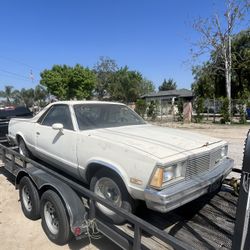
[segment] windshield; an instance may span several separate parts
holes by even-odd
[[[78,124],[80,130],[94,129],[99,128],[105,128],[123,126],[134,125],[145,124],[145,121],[138,115],[133,111],[127,107],[123,105],[111,104],[78,104],[74,105],[74,109],[76,116]]]

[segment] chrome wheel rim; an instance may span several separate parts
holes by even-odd
[[[102,177],[97,181],[95,186],[94,191],[97,195],[105,199],[106,199],[119,207],[121,207],[122,202],[121,193],[119,188],[117,184],[111,179],[106,177]],[[107,214],[115,214],[112,211],[103,205],[99,203],[97,203],[96,206],[102,211]]]
[[[30,212],[32,209],[32,204],[30,194],[30,192],[27,186],[25,185],[22,189],[22,195],[23,203],[26,209],[26,210]]]
[[[44,206],[44,217],[49,230],[55,235],[58,234],[59,230],[59,221],[57,216],[56,211],[53,204],[49,201],[47,201]]]

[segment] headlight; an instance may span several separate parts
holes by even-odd
[[[182,161],[184,162],[175,163],[170,165],[166,167],[157,167],[150,182],[150,186],[156,188],[160,188],[165,184],[178,179],[185,176],[186,167],[187,163],[186,161]]]
[[[221,148],[221,158],[225,158],[223,157],[227,156],[228,150],[228,146],[227,145]]]

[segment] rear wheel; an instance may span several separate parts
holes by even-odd
[[[64,205],[61,199],[58,195],[58,194],[51,190],[47,190],[42,196],[41,201],[41,208],[42,226],[44,231],[49,239],[53,242],[59,245],[63,245],[69,242],[69,241],[72,237],[73,236],[70,229],[68,216]]]
[[[19,195],[21,203],[22,210],[25,216],[30,219],[32,220],[36,220],[40,218],[40,200],[37,188],[35,186],[31,180],[26,176],[22,178],[19,185]]]
[[[134,201],[128,192],[123,182],[119,176],[113,172],[105,169],[101,169],[92,177],[90,185],[90,189],[96,194],[101,197],[113,203],[113,204],[126,210],[129,212],[134,212],[135,205]],[[126,220],[113,211],[109,209],[100,203],[96,202],[97,214],[102,217],[106,220],[115,224],[123,224]]]
[[[21,138],[20,137],[18,146],[19,148],[19,153],[23,156],[30,158],[32,158],[32,154],[31,153],[28,149],[23,139]]]

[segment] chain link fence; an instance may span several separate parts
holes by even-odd
[[[174,122],[183,121],[183,113],[185,117],[185,106],[186,102],[182,100],[175,99],[174,101],[168,100],[156,101],[152,101],[147,103],[147,108],[144,115],[143,115],[145,119],[150,120],[155,120],[167,122]],[[223,99],[205,99],[199,112],[200,117],[202,117],[201,121],[220,122],[223,118]],[[248,100],[236,99],[231,99],[231,116],[232,122],[239,123],[245,123],[246,119],[250,119],[250,105]],[[196,121],[197,113],[195,102],[195,99],[191,102],[191,107],[192,121]],[[148,111],[149,111],[153,107],[154,111],[150,112],[155,114],[150,116]],[[243,117],[245,117],[245,122],[243,118]]]

